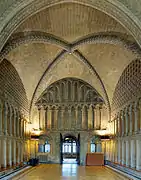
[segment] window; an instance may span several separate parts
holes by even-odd
[[[96,145],[93,143],[91,143],[91,150],[92,154],[94,152],[96,152]]]
[[[50,145],[47,140],[44,146],[44,152],[50,152]]]
[[[50,152],[50,145],[47,140],[45,144],[39,144],[38,147],[38,152],[42,153],[46,152],[44,153],[49,152]]]

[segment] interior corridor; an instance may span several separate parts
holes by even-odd
[[[37,166],[30,169],[12,178],[9,179],[12,180],[34,180],[38,180],[38,179],[42,180],[46,179],[57,180],[67,180],[65,179],[72,180],[114,180],[129,180],[129,178],[127,178],[112,170],[106,167],[102,166],[78,166],[75,164],[63,164],[62,166],[58,165],[48,164],[44,164]]]

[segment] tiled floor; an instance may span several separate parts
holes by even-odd
[[[66,158],[63,159],[63,164],[77,164],[77,163],[76,159],[66,159],[68,158],[64,159]]]
[[[70,164],[56,165],[51,164],[51,165],[46,164],[42,164],[24,172],[11,179],[14,180],[129,180],[129,179],[110,169],[105,167],[97,166],[91,167],[93,166],[85,166],[87,167],[82,166],[78,166],[75,164]]]

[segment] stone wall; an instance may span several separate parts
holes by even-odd
[[[1,153],[0,160],[0,169],[2,170],[14,168],[23,165],[24,157],[24,146],[26,138],[27,132],[27,121],[26,119],[28,112],[27,100],[25,90],[20,78],[14,67],[6,60],[4,60],[0,65],[0,155]]]

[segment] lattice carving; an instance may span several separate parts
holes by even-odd
[[[115,91],[113,97],[112,106],[112,110],[116,110],[117,108],[121,107],[130,101],[134,98],[139,97],[141,94],[141,61],[137,59],[133,61],[127,66],[127,67],[122,74],[116,86]]]

